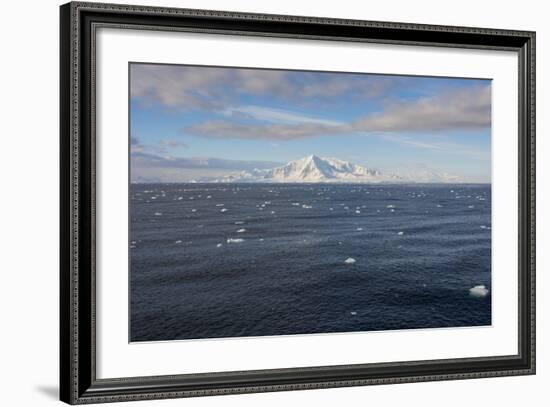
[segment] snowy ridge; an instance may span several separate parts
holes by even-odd
[[[441,177],[434,173],[429,177],[424,174],[417,179],[412,173],[405,177],[395,174],[384,174],[378,170],[369,168],[334,158],[328,158],[310,155],[300,159],[291,161],[282,166],[270,169],[255,169],[251,171],[243,171],[237,174],[215,179],[201,179],[197,182],[254,182],[277,183],[397,183],[420,182],[447,182],[447,177]],[[448,181],[459,182],[458,177],[448,176]]]

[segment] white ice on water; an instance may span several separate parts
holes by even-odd
[[[480,297],[485,297],[489,292],[489,290],[484,286],[486,285],[478,285],[469,289],[469,292],[471,296]]]
[[[347,264],[352,264],[356,263],[356,260],[353,258],[349,257],[343,262]]]
[[[229,238],[228,240],[227,238],[227,243],[240,243],[244,241],[244,239],[238,238]]]

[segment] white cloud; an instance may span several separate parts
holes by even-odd
[[[332,126],[342,125],[342,122],[312,117],[287,110],[263,107],[259,106],[240,106],[238,107],[232,107],[223,111],[223,114],[230,117],[234,116],[238,117],[242,115],[258,120],[276,123],[295,124],[308,123]]]
[[[447,92],[434,96],[426,97],[410,102],[400,102],[388,105],[383,112],[367,116],[358,120],[354,124],[355,129],[368,132],[374,131],[378,132],[385,131],[389,132],[404,131],[435,131],[475,129],[490,127],[491,121],[491,89],[489,84],[488,86],[468,88]]]
[[[334,102],[335,97],[346,95],[358,100],[384,95],[384,91],[399,83],[403,86],[403,78],[388,76],[377,76],[361,74],[336,74],[325,72],[316,72],[215,67],[133,63],[130,68],[131,78],[130,88],[131,97],[143,103],[158,103],[166,107],[184,110],[222,110],[231,105],[243,94],[269,97],[303,105]]]
[[[449,91],[440,95],[425,97],[411,101],[401,101],[387,104],[382,112],[370,114],[349,123],[326,120],[313,120],[288,114],[258,109],[250,109],[256,117],[287,118],[286,122],[270,124],[245,124],[234,121],[224,120],[208,121],[186,128],[186,133],[213,138],[268,139],[281,140],[290,140],[324,135],[388,133],[397,132],[440,132],[489,128],[491,123],[491,86],[483,86]]]

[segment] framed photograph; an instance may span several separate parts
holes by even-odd
[[[71,404],[108,402],[530,374],[535,374],[535,33],[520,31],[72,2],[61,6],[61,335],[61,400]]]

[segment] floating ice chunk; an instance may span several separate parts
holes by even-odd
[[[262,242],[265,240],[262,238],[260,238],[259,241]]]
[[[227,239],[227,241],[228,245],[230,243],[240,243],[244,241],[244,239],[240,238],[231,238]]]
[[[331,206],[331,208],[329,208],[329,211],[333,211],[334,210]]]
[[[296,202],[292,203],[293,206],[300,206],[300,203]]]
[[[181,244],[182,242],[182,240],[179,240],[175,241],[175,244]]]
[[[344,207],[345,210],[349,210],[349,207],[347,206]]]
[[[468,207],[469,209],[473,209],[474,207],[474,205],[469,205]]]
[[[306,209],[310,209],[313,207],[310,205],[303,204],[302,207],[302,208]]]
[[[274,211],[269,212],[272,214],[273,214],[277,213]]]
[[[240,229],[239,229],[235,232],[239,233],[243,233],[246,232],[246,229],[242,228]]]
[[[396,234],[401,235],[405,234],[404,233],[403,231],[400,231]]]
[[[183,197],[179,197],[176,199],[180,200],[183,200]]]
[[[394,209],[390,209],[390,212],[395,212],[395,210]]]
[[[357,316],[357,312],[355,311],[351,311],[350,314],[351,315],[355,316],[356,314]]]
[[[192,209],[191,212],[197,212],[197,209]]]
[[[223,208],[219,211],[223,213],[228,211],[228,209],[224,208]]]
[[[480,297],[485,297],[489,292],[489,290],[484,286],[486,285],[478,285],[469,289],[469,292],[471,296]]]
[[[209,195],[205,198],[207,199],[211,199],[212,198],[211,195]]]
[[[222,203],[220,204],[216,204],[216,207],[222,207],[225,205]]]
[[[156,200],[157,198],[157,196],[155,196],[151,197],[152,200]]]
[[[444,206],[439,204],[437,206],[438,208],[442,208]]]
[[[245,223],[244,221],[237,221],[233,223],[236,225],[241,225]]]
[[[483,225],[480,225],[480,229],[487,229],[487,226]]]
[[[362,212],[359,210],[355,210],[355,211],[356,214],[360,214]]]
[[[356,263],[356,260],[353,258],[349,257],[343,262],[347,264],[352,264]]]
[[[158,216],[162,216],[162,213],[160,212],[155,212],[155,214],[153,215]]]
[[[387,205],[386,208],[395,208],[395,205]]]
[[[222,247],[224,245],[221,243],[219,243],[215,246],[218,248]]]
[[[134,245],[132,245],[131,244],[130,249],[133,249],[137,247]]]
[[[357,231],[361,231],[364,229],[361,227],[356,228]]]

